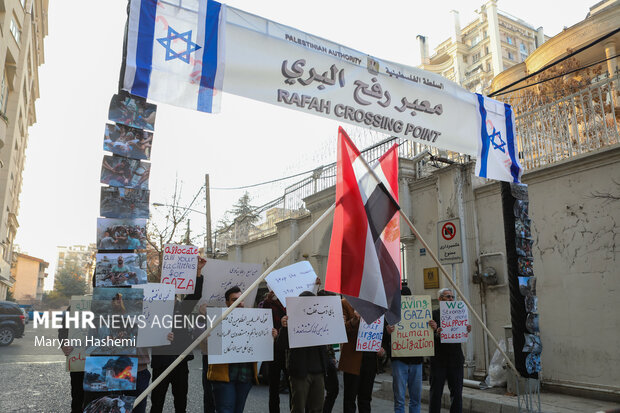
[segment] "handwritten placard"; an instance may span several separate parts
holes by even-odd
[[[422,296],[401,296],[401,320],[395,327],[394,331],[391,335],[391,344],[392,356],[397,357],[426,356],[434,356],[434,343],[433,332],[428,323],[432,319],[431,304],[431,297],[427,295]]]
[[[274,271],[267,275],[265,279],[267,283],[276,295],[282,304],[285,305],[286,297],[298,297],[300,293],[307,291],[316,292],[318,286],[316,283],[317,277],[311,265],[308,261],[302,261]]]
[[[343,343],[348,341],[345,329],[341,301],[339,297],[335,296],[311,296],[307,297],[286,297],[288,320],[288,330],[289,344],[291,348]]]
[[[440,301],[440,328],[441,326],[440,338],[442,343],[459,343],[466,342],[468,338],[467,326],[468,324],[468,309],[463,301]]]
[[[81,343],[82,346],[73,348],[72,352],[66,358],[66,370],[72,372],[79,372],[84,371],[85,366],[86,354],[85,352],[86,348],[85,342],[89,329],[87,325],[86,328],[75,328],[75,324],[71,323],[68,332],[68,339],[70,339],[72,343]],[[72,296],[70,302],[70,311],[71,313],[91,310],[92,302],[92,296]]]
[[[356,350],[359,351],[376,352],[380,350],[383,336],[384,316],[381,317],[371,324],[367,324],[362,318],[360,321],[356,346]]]
[[[144,294],[143,301],[142,314],[144,317],[143,329],[138,325],[138,333],[136,345],[139,347],[150,347],[168,345],[171,343],[167,340],[167,334],[172,331],[170,327],[166,327],[166,323],[161,324],[165,316],[172,316],[174,312],[175,289],[174,285],[169,284],[151,283],[134,286],[131,288],[138,288],[142,289]]]
[[[209,364],[215,364],[249,362],[273,360],[273,343],[272,330],[273,326],[272,311],[268,309],[235,308],[211,333],[208,339],[208,346]],[[207,308],[207,315],[209,320],[214,320],[224,312],[225,308]]]
[[[178,294],[190,294],[194,292],[196,280],[196,274],[199,251],[197,247],[186,245],[166,244],[164,247],[162,263],[161,280],[161,284],[171,284],[175,286],[175,292]]]
[[[210,307],[225,307],[225,292],[233,286],[238,286],[243,293],[261,274],[262,265],[229,261],[208,259],[206,264],[203,268],[202,273],[204,280],[202,297]],[[256,296],[256,288],[245,298],[245,308],[253,307]]]

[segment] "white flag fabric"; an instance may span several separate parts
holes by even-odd
[[[125,72],[123,88],[132,94],[162,102],[205,112],[219,112],[224,68],[223,54],[224,38],[221,22],[225,19],[226,7],[215,1],[193,0],[185,0],[177,4],[163,0],[131,0],[130,7],[127,38]]]
[[[479,133],[476,172],[477,176],[509,182],[520,182],[523,171],[518,162],[518,149],[514,131],[514,115],[511,106],[476,93],[478,99],[479,121]]]

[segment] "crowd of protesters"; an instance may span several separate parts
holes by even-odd
[[[395,413],[405,413],[407,391],[409,394],[408,413],[421,412],[422,376],[423,357],[391,357],[390,333],[394,331],[394,326],[385,325],[381,350],[377,352],[356,351],[356,345],[361,317],[345,298],[341,299],[345,327],[348,342],[340,344],[340,359],[336,359],[333,345],[289,348],[288,319],[285,308],[271,290],[260,300],[259,307],[272,310],[273,361],[268,362],[269,413],[280,413],[280,394],[288,394],[288,405],[291,413],[330,413],[336,402],[340,387],[338,371],[342,371],[343,389],[343,413],[371,413],[374,378],[382,365],[381,359],[391,359]],[[202,365],[203,407],[205,413],[242,413],[252,385],[258,383],[257,363],[209,364],[205,340],[202,344]],[[450,413],[462,412],[461,401],[464,359],[460,344],[446,344],[440,342],[439,310],[435,310],[428,326],[435,332],[435,356],[430,358],[430,413],[440,412],[444,382],[448,382],[451,401]],[[168,336],[170,345],[150,355],[148,349],[138,348],[138,372],[135,391],[120,392],[127,396],[137,396],[145,390],[151,381],[157,379],[191,343],[203,331],[193,331],[176,327]],[[188,363],[194,356],[190,354],[176,366],[150,394],[152,412],[162,412],[168,389],[171,385],[175,412],[186,412],[189,383]],[[201,300],[203,280],[201,272],[206,260],[199,258],[195,293],[183,297],[177,296],[174,307],[174,314],[189,315],[197,306],[199,314],[206,314],[206,304],[196,305]],[[84,372],[71,372],[71,384],[72,412],[82,412],[89,402],[106,395],[94,392],[83,392]],[[243,293],[236,285],[225,292],[226,307],[231,306]],[[438,296],[439,301],[453,301],[455,296],[450,289],[441,289]],[[147,403],[145,399],[132,409],[137,413],[145,412]],[[68,330],[59,330],[59,339],[67,338]],[[316,295],[337,295],[321,289]],[[65,356],[71,353],[72,347],[62,347]],[[401,295],[411,295],[409,288],[404,286]],[[299,296],[314,296],[314,292],[306,291]],[[242,308],[245,303],[241,302],[236,305]]]

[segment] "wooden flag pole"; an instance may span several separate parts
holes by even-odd
[[[505,358],[507,363],[517,376],[521,376],[518,371],[504,350],[500,347],[498,342],[480,317],[455,283],[451,278],[430,247],[422,237],[413,224],[399,206],[399,211],[401,218],[405,221],[412,232],[421,243],[438,266],[445,278],[450,284],[461,298],[468,308],[480,324],[485,332],[491,339],[499,351]],[[378,183],[382,182],[375,172],[361,155],[359,157],[368,171]]]
[[[136,406],[148,396],[161,381],[195,348],[206,338],[207,338],[213,329],[223,321],[249,294],[252,291],[264,280],[266,276],[276,268],[292,251],[296,249],[303,240],[311,233],[315,230],[317,226],[335,210],[336,205],[335,203],[330,207],[278,258],[274,262],[253,284],[249,286],[247,290],[243,292],[239,298],[229,307],[212,323],[210,327],[191,343],[189,347],[184,350],[182,354],[178,356],[170,366],[163,371],[161,375],[150,384],[135,400],[133,405]],[[202,373],[207,375],[207,372]]]

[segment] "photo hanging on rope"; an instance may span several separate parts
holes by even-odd
[[[533,268],[533,261],[531,258],[519,257],[517,261],[518,273],[522,276],[530,277],[534,275]]]
[[[524,221],[529,218],[529,202],[527,201],[520,200],[516,200],[514,204],[513,210],[515,218],[519,219],[522,221]]]
[[[142,218],[135,219],[97,218],[97,246],[100,251],[121,250],[141,250],[146,249],[146,226],[147,220]]]
[[[139,322],[135,322],[142,313],[144,293],[142,289],[136,288],[119,288],[94,288],[91,310],[94,315],[94,328],[89,329],[87,336],[93,340],[87,342],[86,355],[136,355],[136,349]]]
[[[533,353],[528,354],[525,361],[527,373],[532,374],[540,372],[541,368],[541,363],[540,354],[538,353]]]
[[[532,313],[538,313],[538,308],[537,306],[538,302],[538,297],[534,295],[526,295],[524,299],[525,301],[525,307],[527,312]]]
[[[135,128],[120,124],[106,124],[103,149],[118,155],[130,158],[144,160],[149,160],[153,137],[153,133],[148,131]]]
[[[527,330],[531,333],[536,333],[540,331],[539,326],[539,314],[529,313],[527,315],[526,322],[526,326]]]
[[[130,413],[133,409],[133,404],[136,398],[136,397],[121,395],[107,395],[96,399],[89,403],[84,409],[83,413]]]
[[[157,109],[156,105],[148,103],[142,98],[124,93],[122,94],[117,94],[113,96],[110,103],[108,120],[126,125],[131,127],[153,131]]]
[[[541,341],[539,336],[534,334],[525,334],[525,343],[522,351],[525,352],[541,353],[542,351],[542,346]]]
[[[113,287],[143,284],[147,284],[146,259],[146,253],[100,253],[96,255],[96,267],[95,274],[96,280],[95,287]]]
[[[523,238],[516,238],[516,254],[522,257],[532,258],[532,248],[533,242],[531,239]]]
[[[100,182],[111,186],[141,189],[147,190],[149,182],[150,164],[142,161],[116,156],[105,155],[102,163],[101,178]]]
[[[97,357],[87,357],[85,363],[84,379],[83,384],[84,391],[91,392],[118,391],[128,391],[136,389],[138,358],[134,357],[120,356],[113,356],[109,357],[103,356]]]
[[[149,218],[149,202],[150,192],[146,190],[117,187],[102,187],[100,201],[100,215],[107,218]]]
[[[519,276],[518,279],[519,285],[519,289],[520,293],[524,296],[536,296],[536,277],[523,277]]]

